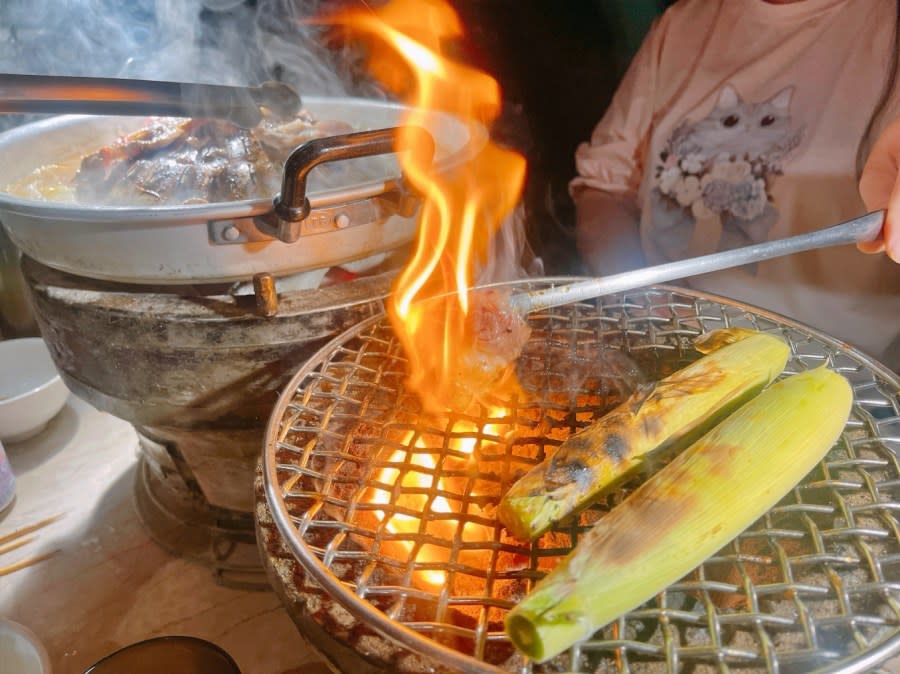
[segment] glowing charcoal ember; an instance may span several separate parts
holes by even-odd
[[[372,527],[369,513],[374,513],[380,527],[389,535],[382,540],[382,551],[412,569],[409,581],[422,589],[438,592],[449,579],[445,568],[455,554],[455,563],[483,568],[488,562],[487,544],[495,539],[495,527],[468,520],[468,515],[488,519],[478,506],[470,506],[465,514],[459,513],[459,504],[464,498],[473,499],[480,495],[471,487],[470,469],[474,460],[475,436],[490,436],[495,432],[490,423],[480,428],[468,422],[456,421],[452,431],[460,436],[449,441],[446,454],[429,453],[429,439],[420,435],[413,443],[413,434],[409,434],[398,443],[404,448],[392,451],[374,478],[379,487],[369,488],[362,501],[370,505],[385,505],[384,509],[361,508],[357,516],[361,526]],[[441,570],[429,570],[427,565],[434,565]],[[469,544],[474,544],[471,550],[465,547]]]

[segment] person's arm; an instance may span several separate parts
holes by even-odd
[[[642,152],[652,130],[659,66],[671,15],[666,13],[655,21],[631,63],[605,112],[593,130],[589,141],[580,144],[575,153],[576,174],[568,187],[576,209],[576,243],[580,259],[592,274],[607,275],[640,267],[645,264],[639,231],[640,217],[638,195],[643,169]]]
[[[881,237],[876,241],[858,244],[858,248],[865,253],[876,253],[885,252],[894,261],[900,263],[900,171],[900,117],[886,127],[875,143],[864,167],[860,180],[859,188],[860,194],[868,210],[887,209],[887,214]]]
[[[633,199],[625,194],[615,194],[595,189],[582,187],[572,193],[576,209],[576,243],[581,259],[591,272],[599,276],[608,275],[641,267],[645,263],[639,232],[640,212]]]

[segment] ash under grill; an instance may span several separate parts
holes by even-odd
[[[394,671],[547,672],[781,671],[867,671],[900,651],[900,491],[900,380],[886,369],[842,343],[783,318],[709,295],[661,286],[531,314],[532,338],[516,364],[523,392],[440,420],[424,418],[417,398],[404,388],[406,360],[386,318],[376,316],[346,333],[311,358],[285,389],[269,423],[258,493],[257,526],[273,580],[299,624],[315,623],[339,643]],[[621,400],[641,379],[656,380],[700,356],[690,346],[696,335],[733,325],[782,335],[792,347],[787,374],[826,364],[844,375],[854,387],[854,407],[842,437],[825,459],[785,499],[724,549],[657,597],[602,629],[592,639],[541,665],[517,655],[503,631],[504,614],[577,543],[578,536],[647,476],[631,481],[601,503],[528,545],[510,537],[495,519],[494,508],[512,482],[568,436]],[[546,287],[550,279],[526,287]]]

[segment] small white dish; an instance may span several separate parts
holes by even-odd
[[[0,670],[22,674],[51,674],[52,669],[48,653],[36,635],[28,628],[20,624],[7,619],[0,618]]]
[[[44,429],[50,420],[58,414],[67,400],[69,393],[57,370],[43,339],[38,336],[0,341],[0,441],[7,443],[18,442],[34,436]]]

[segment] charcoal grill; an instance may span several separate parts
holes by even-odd
[[[284,390],[271,417],[257,483],[257,533],[271,580],[300,627],[317,629],[330,642],[325,653],[356,654],[374,670],[478,673],[728,671],[751,672],[870,671],[900,654],[900,462],[900,381],[896,375],[845,343],[780,316],[708,294],[661,285],[530,314],[532,337],[516,364],[523,391],[440,419],[424,417],[418,399],[404,387],[406,360],[385,316],[376,316],[347,331],[306,362]],[[529,545],[509,537],[492,514],[500,496],[512,481],[563,439],[618,402],[640,376],[656,380],[700,356],[690,347],[696,335],[728,326],[749,327],[784,337],[792,351],[786,374],[825,364],[847,377],[854,390],[854,406],[842,436],[822,462],[772,510],[688,576],[553,660],[538,665],[517,654],[503,632],[502,619],[515,602],[576,543],[591,521],[620,501],[637,483],[632,480],[601,503]],[[522,290],[549,288],[564,280],[544,279],[519,283]]]

